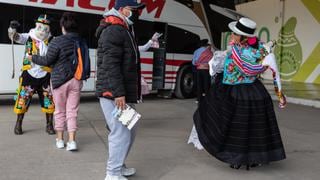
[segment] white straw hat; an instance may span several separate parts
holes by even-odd
[[[231,30],[235,33],[241,35],[249,37],[253,37],[255,36],[254,34],[256,27],[256,23],[252,20],[248,18],[243,17],[236,21],[232,22],[228,25]]]

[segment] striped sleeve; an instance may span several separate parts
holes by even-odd
[[[232,58],[235,64],[239,69],[241,72],[248,76],[254,76],[260,74],[266,70],[266,67],[261,64],[257,64],[251,63],[248,61],[243,60],[240,55],[239,49],[235,46],[233,46],[232,49]]]

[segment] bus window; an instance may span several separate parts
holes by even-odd
[[[61,34],[60,26],[59,24],[59,20],[61,16],[61,12],[55,10],[40,8],[31,7],[25,6],[24,9],[23,14],[24,20],[22,24],[23,24],[23,32],[27,33],[31,29],[35,27],[35,21],[41,13],[42,14],[47,14],[51,22],[50,25],[50,31],[53,36],[57,36]]]
[[[98,41],[95,36],[96,29],[99,25],[100,20],[103,18],[102,15],[88,14],[81,13],[77,13],[79,17],[78,17],[80,21],[79,26],[79,28],[81,36],[87,40],[88,46],[89,48],[93,48],[96,49],[97,47],[97,41]]]
[[[48,15],[51,19],[51,26],[50,24],[51,34],[54,36],[58,36],[62,34],[60,26],[60,19],[64,11],[58,10],[40,8],[26,7],[25,8],[24,14],[25,12],[24,26],[25,32],[34,27],[34,19],[36,19],[39,15],[44,13]],[[87,41],[89,48],[96,48],[97,46],[97,39],[94,37],[95,31],[99,24],[99,22],[102,17],[101,15],[90,14],[80,13],[76,13],[78,17],[79,21],[79,31],[82,37]]]
[[[165,43],[166,25],[168,24],[160,22],[155,22],[143,20],[139,20],[134,24],[136,38],[138,42],[138,45],[143,45],[149,41],[152,37],[155,32],[162,33],[163,35],[159,38],[160,46],[160,47],[164,47]],[[148,50],[152,52],[152,48]]]
[[[9,44],[10,42],[7,31],[11,20],[17,20],[21,25],[17,32],[24,33],[28,33],[30,29],[35,28],[35,21],[40,14],[47,14],[50,18],[51,22],[50,26],[51,34],[54,36],[58,36],[62,34],[60,26],[60,19],[64,11],[51,9],[33,7],[18,5],[0,3],[0,12],[6,16],[0,16],[0,43]],[[77,13],[80,21],[79,26],[81,36],[86,39],[88,44],[89,48],[97,48],[97,40],[95,37],[95,32],[100,20],[102,19],[102,15],[91,14],[81,13]]]
[[[167,42],[167,52],[170,53],[192,54],[194,53],[194,51],[198,48],[199,40],[200,42],[200,37],[197,35],[191,32],[169,25],[168,27]]]
[[[23,17],[23,6],[4,4],[5,3],[0,3],[0,11],[2,15],[0,17],[0,43],[6,44],[10,43],[10,40],[8,36],[8,31],[9,25],[11,20],[18,20],[21,24]],[[22,30],[21,27],[17,30],[20,31]]]

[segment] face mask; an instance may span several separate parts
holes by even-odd
[[[130,9],[129,13],[130,14],[126,17],[129,18],[129,20],[132,15],[133,14],[131,10]]]
[[[125,18],[127,22],[129,25],[133,25],[135,23],[129,18],[131,18],[133,14],[132,11],[128,11],[130,12],[128,17],[127,15]]]
[[[50,26],[40,23],[36,23],[35,33],[36,37],[40,39],[41,40],[45,40],[49,37],[50,31]]]

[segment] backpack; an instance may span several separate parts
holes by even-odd
[[[87,80],[90,76],[91,71],[90,64],[89,50],[87,45],[85,41],[83,39],[79,38],[67,38],[74,42],[74,51],[73,55],[72,68],[74,71],[74,78],[78,80]]]

